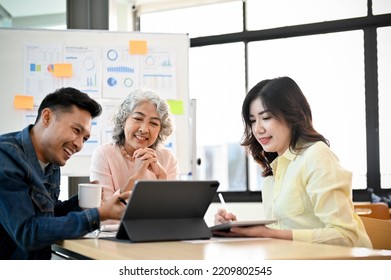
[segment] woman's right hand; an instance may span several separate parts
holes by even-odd
[[[135,165],[132,174],[141,178],[144,177],[148,169],[150,169],[152,164],[156,164],[157,162],[157,156],[155,150],[154,150],[150,148],[140,148],[135,151],[133,155],[133,159],[135,163]]]
[[[234,213],[229,213],[224,209],[219,209],[215,215],[214,218],[214,223],[215,225],[229,222],[230,221],[236,221],[237,219],[236,215],[232,214]]]
[[[146,173],[148,170],[151,164],[156,163],[157,159],[149,153],[147,152],[152,149],[139,149],[134,152],[133,156],[134,166],[124,186],[120,188],[120,193],[128,192],[133,190],[134,185],[136,181],[142,179],[146,177]]]

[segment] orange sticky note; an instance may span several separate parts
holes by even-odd
[[[54,64],[53,75],[56,77],[72,77],[72,64]]]
[[[33,101],[33,96],[17,95],[15,95],[14,98],[14,107],[18,109],[33,109],[34,102]]]
[[[133,55],[137,54],[141,54],[142,55],[147,54],[147,42],[145,41],[138,41],[130,40],[129,43],[129,53]]]

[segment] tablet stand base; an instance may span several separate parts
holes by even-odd
[[[131,219],[122,221],[116,237],[119,239],[129,239],[133,242],[162,241],[187,240],[198,239],[209,239],[212,235],[212,234],[205,222],[203,218],[192,218],[190,219]]]

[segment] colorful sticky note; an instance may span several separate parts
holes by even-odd
[[[72,77],[72,64],[54,64],[53,75],[56,77]]]
[[[33,109],[34,102],[33,97],[34,96],[16,95],[14,97],[14,107],[17,109]]]
[[[147,41],[140,41],[130,40],[129,43],[129,53],[132,55],[137,55],[135,54],[143,55],[147,54]]]
[[[184,110],[183,101],[181,100],[167,100],[167,102],[170,108],[172,114],[176,115],[180,115],[184,114]]]

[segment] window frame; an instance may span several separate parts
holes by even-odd
[[[377,195],[384,195],[389,193],[390,189],[381,189],[380,175],[379,126],[379,107],[378,105],[379,95],[377,65],[377,28],[391,26],[391,14],[372,15],[372,0],[367,0],[367,16],[361,17],[314,23],[250,31],[246,30],[246,2],[243,0],[243,31],[234,33],[190,38],[190,48],[200,47],[230,43],[243,42],[245,46],[245,76],[248,77],[248,43],[251,42],[303,36],[359,30],[363,30],[364,34],[364,51],[365,97],[366,130],[367,174],[367,188],[370,186]],[[247,190],[238,192],[225,191],[224,196],[228,202],[249,202],[262,201],[262,195],[261,191],[249,191],[249,180],[248,163],[246,164],[247,174]],[[353,190],[353,201],[371,201],[371,196],[367,189],[362,190]],[[245,85],[248,92],[248,81],[246,77]]]

